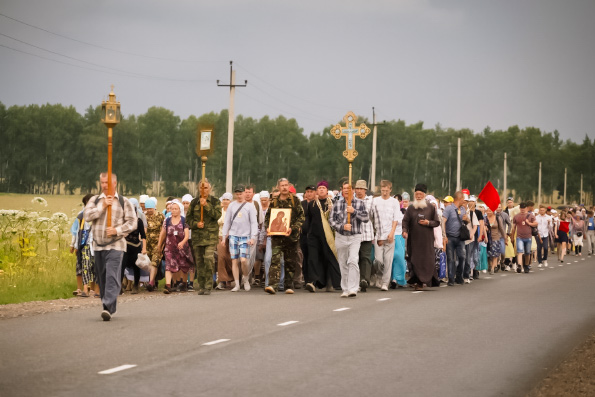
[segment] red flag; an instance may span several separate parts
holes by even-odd
[[[489,180],[482,190],[478,197],[481,200],[493,211],[495,211],[500,203],[500,198],[498,192]]]

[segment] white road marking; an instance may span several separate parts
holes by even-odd
[[[348,310],[351,308],[343,307],[345,308],[341,308],[333,310],[335,312],[339,312]]]
[[[447,284],[442,284],[444,285],[440,285],[440,287],[447,287]]]
[[[542,271],[545,269],[541,268],[538,270]]]
[[[203,344],[203,346],[208,346],[229,341],[231,339],[221,339],[217,340],[209,342]]]
[[[584,258],[580,259],[583,261],[586,259]]]
[[[127,365],[122,365],[114,368],[98,372],[98,374],[102,374],[102,375],[106,374],[110,374],[128,369],[136,367],[138,365],[134,365],[126,364]]]
[[[490,279],[493,277],[484,277],[484,279]]]
[[[501,277],[506,277],[507,275],[506,274],[502,274]]]
[[[413,291],[415,292],[411,292],[415,294],[425,292],[423,291]]]
[[[379,298],[381,299],[377,299],[377,301],[386,301],[392,299],[390,298]]]
[[[300,321],[288,321],[283,323],[277,324],[279,326],[285,326],[297,323]]]
[[[578,261],[574,261],[574,263],[578,263]]]
[[[565,265],[562,264],[557,265],[561,267]]]

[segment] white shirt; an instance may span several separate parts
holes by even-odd
[[[394,221],[398,221],[397,228],[395,231],[395,235],[403,233],[402,232],[401,222],[402,224],[403,215],[400,210],[400,204],[397,198],[391,197],[387,199],[380,197],[376,197],[374,200],[374,204],[377,210],[380,219],[381,227],[381,234],[377,236],[377,240],[386,240],[389,234],[392,230],[392,225]]]
[[[537,226],[540,237],[548,237],[549,235],[549,227],[552,223],[552,218],[551,216],[546,214],[542,216],[542,215],[537,214],[539,215],[536,215],[536,219],[538,224],[538,226]]]

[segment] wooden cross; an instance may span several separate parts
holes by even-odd
[[[343,118],[346,126],[344,127],[337,123],[331,130],[331,134],[337,139],[343,137],[347,137],[346,142],[346,149],[343,153],[343,156],[351,163],[358,156],[358,152],[355,149],[355,137],[358,136],[363,139],[372,131],[363,123],[356,127],[357,117],[351,110]]]

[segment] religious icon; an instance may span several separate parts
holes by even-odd
[[[271,208],[271,212],[269,226],[269,235],[286,235],[289,228],[290,221],[292,208]]]
[[[200,150],[209,150],[211,147],[211,131],[201,131],[200,148]]]

